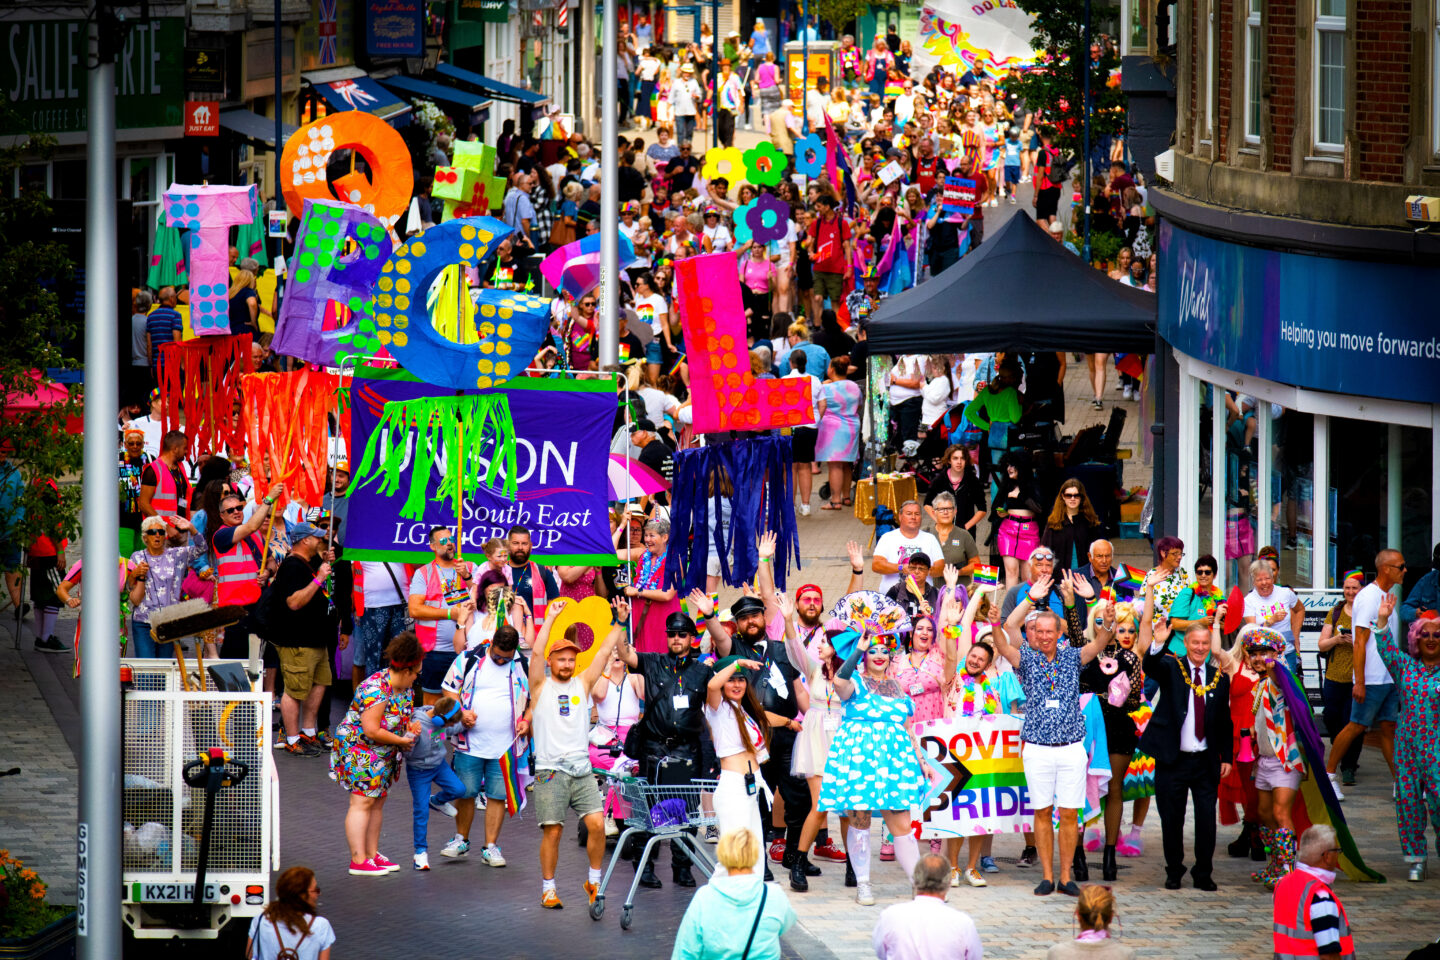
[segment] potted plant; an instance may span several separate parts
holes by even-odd
[[[48,904],[45,899],[47,888],[34,871],[24,867],[23,862],[10,856],[8,850],[0,850],[0,958],[7,960],[68,960],[75,956],[76,914],[73,906]]]

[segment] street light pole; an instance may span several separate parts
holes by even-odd
[[[1084,212],[1083,235],[1083,258],[1087,264],[1091,262],[1091,181],[1090,175],[1091,153],[1091,77],[1092,65],[1090,53],[1091,38],[1091,0],[1085,0],[1082,48],[1083,80],[1083,184]]]
[[[283,90],[281,24],[281,0],[274,0],[273,21],[274,105],[274,142],[272,179],[275,209],[279,211],[285,211],[285,204],[281,181],[280,161],[283,149],[282,120],[282,100]],[[284,253],[282,240],[280,253]]]
[[[802,0],[802,21],[800,25],[800,30],[802,42],[802,89],[801,93],[802,133],[808,136],[810,132],[808,118],[809,67],[808,48],[808,0]]]
[[[117,233],[115,141],[115,55],[122,42],[122,17],[103,0],[98,0],[93,32],[97,59],[88,76],[84,361],[85,385],[82,494],[83,566],[104,577],[115,569],[119,519],[113,503],[119,475],[114,443],[114,406],[118,393],[117,322],[115,296],[119,280],[114,246]],[[81,960],[110,960],[121,956],[121,812],[122,804],[120,663],[114,630],[120,616],[119,592],[101,589],[88,592],[80,640],[86,657],[80,679],[81,731],[77,835],[77,952]]]
[[[602,76],[601,197],[601,285],[599,291],[599,360],[601,369],[617,363],[619,338],[618,293],[619,280],[618,275],[618,158],[616,148],[618,137],[618,68],[617,9],[619,0],[604,0],[602,14]]]

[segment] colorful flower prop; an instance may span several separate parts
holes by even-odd
[[[767,186],[775,186],[780,183],[789,159],[769,141],[761,141],[755,148],[742,152],[746,170],[746,176],[750,183]]]
[[[734,238],[737,245],[748,243],[754,240],[749,220],[750,213],[757,208],[758,199],[738,207],[734,215]]]
[[[809,178],[822,176],[827,160],[827,149],[818,134],[812,133],[796,141],[794,149],[796,171]]]
[[[784,239],[788,231],[788,204],[769,194],[761,194],[754,203],[748,204],[744,218],[746,226],[756,242],[765,243],[777,242]],[[740,220],[737,216],[737,229]]]
[[[704,179],[708,181],[723,178],[733,185],[743,176],[745,169],[744,156],[738,148],[714,148],[707,152],[701,174]]]

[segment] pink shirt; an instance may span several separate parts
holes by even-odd
[[[755,293],[767,293],[775,272],[773,263],[767,257],[757,261],[752,257],[747,256],[742,262],[740,268],[740,277],[745,286]]]
[[[910,656],[903,653],[899,655],[894,676],[902,691],[910,697],[914,704],[914,718],[917,722],[942,719],[944,715],[944,700],[942,686],[944,671],[944,656],[937,642],[921,662],[918,668],[911,665]]]

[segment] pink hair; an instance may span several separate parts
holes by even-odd
[[[1408,650],[1411,656],[1417,658],[1419,657],[1418,646],[1419,635],[1421,627],[1428,622],[1437,621],[1437,618],[1433,616],[1423,616],[1411,622],[1408,629],[1407,636],[1407,640]]]

